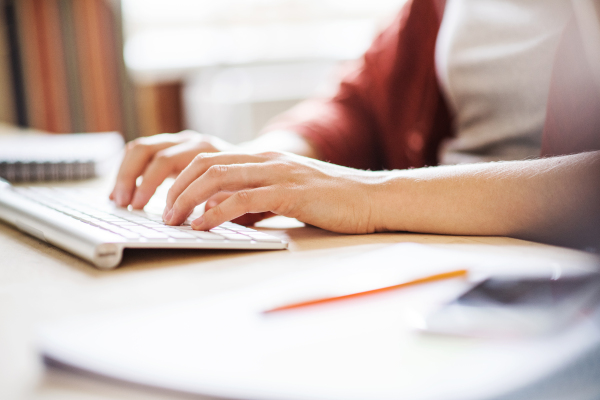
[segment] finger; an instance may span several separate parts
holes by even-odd
[[[142,181],[139,186],[135,189],[131,204],[134,209],[142,209],[148,202],[158,187],[166,178],[170,176],[174,169],[174,166],[169,158],[161,157],[157,157],[152,160],[142,175]]]
[[[171,225],[178,225],[184,222],[195,207],[217,193],[223,191],[236,191],[270,185],[276,178],[276,174],[271,166],[263,163],[253,163],[249,164],[219,165],[212,166],[201,176],[190,184],[181,194],[176,200],[172,208],[165,217],[165,222]]]
[[[216,206],[228,198],[232,195],[233,195],[233,192],[220,192],[212,196],[206,201],[205,210],[208,210]]]
[[[132,208],[141,209],[146,205],[160,184],[162,184],[166,178],[183,170],[204,146],[200,143],[190,142],[185,142],[157,152],[149,163],[142,176],[142,182],[134,191],[133,199],[131,202]]]
[[[163,142],[151,144],[146,144],[142,141],[135,141],[128,144],[126,153],[119,170],[113,193],[114,199],[117,205],[124,207],[129,204],[136,186],[136,180],[146,168],[147,164],[158,151],[173,146],[173,142]]]
[[[272,186],[246,190],[240,190],[224,201],[215,207],[206,212],[199,218],[192,222],[192,228],[196,230],[208,230],[247,213],[265,213],[277,208],[278,203],[281,201],[280,196]]]
[[[271,212],[264,212],[262,213],[251,213],[245,214],[231,221],[235,223],[246,226],[251,226],[260,221],[277,215]],[[230,192],[220,192],[210,197],[206,202],[205,211],[207,211],[215,207],[234,194]]]
[[[228,153],[204,153],[196,156],[192,162],[184,169],[174,182],[167,195],[165,214],[169,212],[178,198],[194,181],[207,172],[209,168],[215,165],[224,165],[250,163],[255,163],[264,160],[256,155]]]

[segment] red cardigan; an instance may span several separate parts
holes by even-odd
[[[440,141],[451,133],[449,113],[437,83],[434,64],[435,43],[443,12],[444,1],[428,0],[409,0],[393,23],[377,37],[367,52],[341,83],[335,96],[329,99],[308,101],[300,104],[270,125],[266,130],[287,129],[297,132],[313,144],[323,159],[333,163],[363,169],[398,169],[437,164],[437,154]]]
[[[452,135],[451,117],[436,77],[434,58],[436,40],[443,14],[445,0],[409,0],[393,23],[377,37],[363,57],[341,83],[336,94],[332,98],[306,101],[278,118],[266,130],[285,129],[295,131],[311,143],[323,159],[338,164],[363,169],[403,169],[437,164],[439,147],[442,140]],[[585,62],[576,24],[572,23],[566,30],[557,54],[557,61],[554,68],[543,141],[543,155],[565,154],[600,148],[600,102],[597,91],[581,97],[581,87],[573,85],[572,75],[580,77],[579,81],[585,86],[590,80],[589,65]],[[579,62],[580,68],[574,68],[575,59]]]

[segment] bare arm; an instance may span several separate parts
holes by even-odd
[[[581,240],[580,236],[598,235],[600,227],[600,151],[588,153],[535,160],[427,168],[395,172],[385,181],[377,192],[378,202],[384,204],[383,210],[394,209],[394,219],[377,216],[381,224],[375,230],[399,230],[447,234],[512,236],[546,242],[571,244]]]
[[[244,154],[228,153],[199,155],[179,176],[169,193],[164,218],[168,224],[181,224],[195,206],[222,191],[235,193],[193,223],[194,229],[208,229],[244,214],[270,211],[333,231],[348,233],[366,233],[382,231],[405,231],[463,235],[503,235],[554,243],[575,245],[579,236],[596,240],[600,225],[600,152],[535,160],[376,172],[356,170],[286,153]]]

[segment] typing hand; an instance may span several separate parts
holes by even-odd
[[[199,153],[216,152],[235,149],[235,146],[215,137],[191,131],[184,131],[177,134],[162,134],[149,137],[140,138],[128,143],[123,161],[120,167],[114,188],[109,197],[119,206],[124,207],[131,204],[133,208],[140,209],[146,205],[158,187],[167,177],[179,174]],[[136,187],[136,179],[141,176],[143,181]]]
[[[360,233],[375,232],[375,226],[372,219],[372,198],[380,180],[375,173],[351,169],[288,153],[269,152],[257,154],[229,153],[199,154],[178,177],[169,191],[163,218],[167,224],[176,225],[183,223],[196,206],[220,193],[227,192],[203,216],[193,221],[192,228],[199,230],[207,230],[248,213],[262,213],[269,212],[298,219],[303,222],[334,231],[348,233]]]

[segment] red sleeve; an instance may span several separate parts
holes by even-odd
[[[377,37],[369,49],[350,73],[345,76],[333,98],[303,102],[273,122],[266,130],[285,129],[292,130],[301,135],[314,146],[323,159],[337,164],[364,169],[395,169],[437,164],[437,152],[440,141],[450,134],[450,119],[436,80],[434,61],[435,43],[439,28],[444,2],[437,0],[409,0],[393,23]]]

